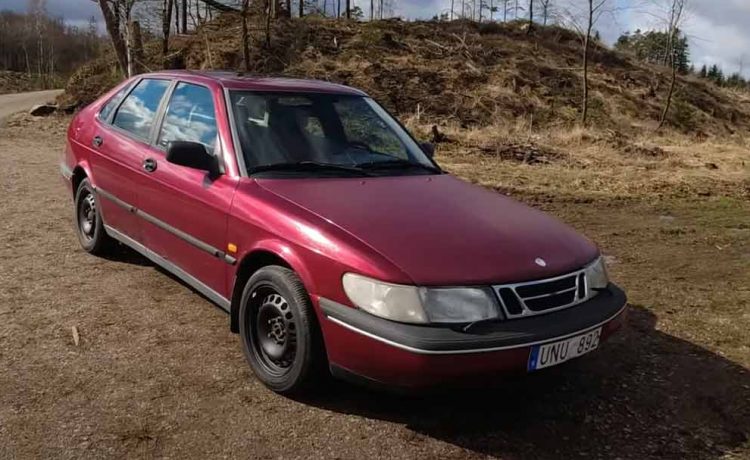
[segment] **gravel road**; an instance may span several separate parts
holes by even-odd
[[[0,121],[11,114],[29,109],[35,105],[53,101],[63,90],[50,90],[31,92],[0,95]]]
[[[749,458],[750,404],[747,268],[749,245],[746,204],[662,203],[656,206],[629,201],[572,203],[549,200],[543,205],[595,238],[612,252],[612,274],[628,291],[633,304],[626,331],[593,354],[560,367],[490,387],[393,396],[333,382],[318,396],[300,402],[273,394],[255,380],[243,358],[237,337],[229,332],[227,315],[184,285],[126,248],[108,260],[91,256],[80,249],[72,227],[72,201],[59,179],[58,160],[64,141],[65,119],[28,119],[0,128],[0,169],[1,173],[0,228],[0,458],[389,458],[635,458]],[[74,344],[73,327],[80,334],[80,344]],[[677,216],[667,223],[659,215]]]

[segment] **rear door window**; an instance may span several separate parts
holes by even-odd
[[[161,101],[170,84],[170,81],[157,79],[143,79],[138,84],[122,103],[116,113],[112,124],[130,133],[143,140],[148,140]]]
[[[171,141],[188,141],[197,142],[205,145],[208,151],[212,152],[216,144],[217,134],[217,126],[212,93],[207,87],[181,82],[176,87],[172,94],[159,135],[158,144],[161,148],[166,148]]]

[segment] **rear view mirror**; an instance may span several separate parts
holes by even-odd
[[[425,154],[430,158],[433,158],[435,150],[435,148],[433,144],[428,142],[424,142],[420,144],[420,146]]]
[[[203,144],[197,142],[183,141],[173,141],[169,143],[166,158],[168,162],[187,167],[208,172],[210,178],[214,179],[222,173],[218,157],[208,152]]]

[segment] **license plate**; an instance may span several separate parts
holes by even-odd
[[[532,371],[556,365],[590,352],[597,348],[601,334],[601,328],[600,328],[563,340],[555,342],[533,346],[530,353],[528,363],[528,371]]]

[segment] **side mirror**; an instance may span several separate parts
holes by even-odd
[[[420,146],[425,154],[430,158],[433,158],[435,150],[435,148],[433,144],[428,142],[424,142],[420,144]]]
[[[183,141],[173,141],[169,143],[167,151],[166,160],[171,163],[191,168],[208,172],[210,178],[215,178],[222,174],[219,158],[209,153],[203,144],[197,142]]]

